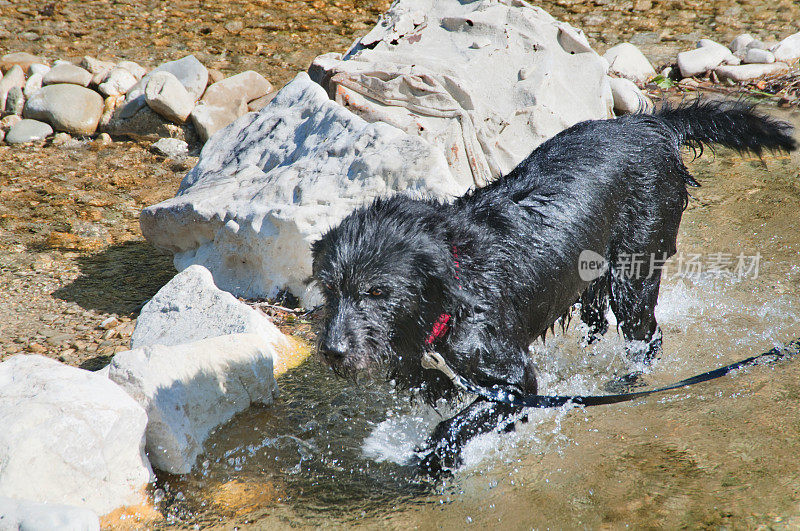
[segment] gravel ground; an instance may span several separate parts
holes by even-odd
[[[104,146],[89,139],[74,147],[43,145],[16,147],[0,146],[0,361],[19,352],[38,353],[90,369],[102,367],[114,352],[126,349],[139,307],[175,274],[170,257],[144,242],[138,227],[139,209],[174,195],[181,178],[197,159],[171,160],[151,153],[145,144],[127,141]],[[355,38],[365,33],[389,5],[389,1],[257,1],[179,0],[170,2],[115,0],[41,2],[0,0],[0,54],[25,50],[51,59],[73,59],[88,55],[101,59],[130,59],[149,67],[193,53],[207,66],[229,75],[250,69],[265,75],[275,86],[282,86],[320,53],[345,50]],[[599,52],[626,39],[638,45],[658,68],[672,62],[677,52],[691,48],[699,37],[710,37],[726,44],[739,33],[748,32],[767,42],[800,30],[800,4],[789,0],[763,0],[699,2],[660,1],[562,0],[537,3],[556,17],[583,28]]]

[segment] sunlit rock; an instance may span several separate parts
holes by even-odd
[[[206,438],[214,428],[226,422],[253,403],[271,403],[278,389],[273,375],[273,363],[276,345],[255,334],[236,334],[217,337],[170,347],[158,345],[119,353],[113,358],[108,375],[109,379],[117,383],[146,409],[148,418],[146,437],[147,453],[154,467],[171,473],[184,474],[191,470]]]
[[[100,525],[98,516],[91,510],[79,507],[65,505],[40,503],[24,500],[4,497],[0,497],[0,530],[47,531],[51,530],[68,531],[99,531]]]
[[[141,503],[141,490],[152,478],[152,472],[144,451],[144,436],[147,419],[144,409],[118,386],[102,376],[40,356],[30,355],[17,355],[0,364],[0,491],[0,495],[44,503],[71,505],[86,508],[103,515],[120,506]]]
[[[468,186],[455,180],[450,173],[443,155],[425,142],[384,123],[370,124],[327,98],[325,91],[302,73],[280,91],[260,112],[247,114],[211,138],[203,148],[198,165],[185,177],[176,197],[144,209],[139,220],[144,235],[156,245],[175,253],[175,263],[180,271],[193,264],[201,264],[211,271],[217,286],[238,296],[272,296],[285,287],[298,295],[304,295],[311,270],[310,243],[356,207],[377,197],[400,191],[418,192],[443,197],[458,195]],[[313,306],[311,293],[303,302]]]

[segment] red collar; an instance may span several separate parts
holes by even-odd
[[[439,339],[441,339],[449,330],[449,322],[451,318],[451,314],[443,313],[438,316],[438,317],[435,323],[433,324],[432,329],[425,341],[425,345],[430,345]],[[457,247],[454,243],[451,248],[455,266],[455,271],[454,275],[458,283],[459,288],[461,289],[460,266]]]

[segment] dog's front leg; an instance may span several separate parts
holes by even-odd
[[[461,452],[465,444],[471,439],[481,434],[495,430],[507,428],[513,425],[515,415],[520,412],[521,408],[502,403],[492,402],[482,398],[477,398],[470,405],[453,417],[438,424],[429,438],[426,448],[427,454],[420,463],[422,470],[434,477],[439,477],[443,472],[456,468],[462,463]]]

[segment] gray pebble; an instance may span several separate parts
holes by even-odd
[[[8,93],[5,106],[5,113],[8,114],[21,115],[25,104],[25,97],[21,88],[17,87],[12,87]]]
[[[755,48],[749,48],[746,52],[743,62],[747,63],[766,64],[774,63],[776,60],[775,55],[771,52],[763,49]]]
[[[43,85],[49,85],[63,83],[67,83],[84,86],[88,86],[92,79],[92,74],[86,70],[70,63],[58,62],[43,78]]]
[[[12,127],[7,134],[5,140],[8,144],[20,144],[42,140],[54,132],[51,126],[46,123],[37,120],[23,119]]]

